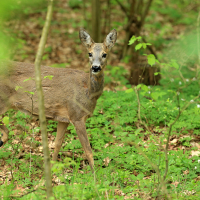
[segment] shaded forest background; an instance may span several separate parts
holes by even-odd
[[[154,74],[155,70],[151,72],[147,65],[147,58],[142,55],[151,53],[161,60],[169,60],[178,58],[182,65],[188,62],[194,63],[197,58],[197,31],[196,26],[197,22],[199,1],[195,1],[161,1],[157,0],[153,1],[114,1],[100,1],[101,12],[96,12],[99,17],[96,24],[93,17],[96,15],[92,12],[94,6],[91,2],[75,0],[76,1],[58,1],[55,6],[51,29],[43,59],[43,64],[56,66],[77,68],[81,69],[88,70],[88,62],[87,55],[84,54],[84,49],[80,43],[78,35],[79,28],[83,27],[94,36],[99,30],[101,38],[94,38],[101,41],[110,30],[114,28],[118,30],[118,42],[111,54],[108,65],[117,66],[121,66],[127,70],[127,79],[134,85],[142,82],[153,85],[158,84],[158,81],[149,81],[148,74],[146,77],[144,72]],[[12,45],[12,59],[25,62],[33,62],[44,23],[46,10],[45,6],[47,2],[43,1],[30,4],[20,1],[16,3],[11,1],[13,5],[9,5],[4,16],[7,20],[6,25],[7,29],[3,29],[6,34],[6,42]],[[145,42],[152,44],[145,49],[137,53],[134,48],[136,45],[128,46],[128,42],[132,35],[141,36]],[[143,74],[142,79],[147,79],[139,82],[138,77]],[[179,40],[186,36],[186,39]],[[147,70],[143,70],[146,66]],[[176,41],[179,41],[177,45]]]

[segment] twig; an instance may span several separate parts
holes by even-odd
[[[166,146],[165,151],[165,158],[166,164],[165,173],[163,179],[164,180],[165,180],[168,172],[168,153],[169,141],[171,134],[172,128],[173,126],[179,118],[182,113],[185,109],[187,109],[190,104],[194,103],[194,101],[200,97],[200,94],[192,100],[187,104],[184,106],[182,110],[181,111],[179,107],[179,113],[174,121],[170,124],[168,133]],[[178,104],[179,102],[179,96],[178,98]]]
[[[44,104],[44,98],[41,81],[41,62],[44,51],[45,46],[47,39],[48,32],[50,27],[53,10],[53,0],[49,0],[48,7],[45,24],[43,28],[42,34],[36,56],[35,63],[35,79],[37,91],[39,108],[39,117],[41,130],[42,136],[42,141],[44,156],[44,167],[46,183],[47,196],[47,200],[48,199],[53,196],[52,187],[51,171],[50,160],[49,149],[48,144],[47,133],[46,124],[46,120]]]
[[[183,111],[187,109],[188,108],[190,104],[194,103],[194,101],[200,97],[200,94],[192,100],[189,102],[180,110],[180,103],[178,93],[177,96],[179,112],[175,120],[170,124],[167,137],[167,141],[166,146],[164,150],[165,156],[165,172],[163,178],[161,178],[160,172],[158,166],[153,163],[152,162],[146,155],[139,147],[138,145],[133,142],[134,143],[132,143],[143,156],[155,170],[157,174],[161,184],[160,184],[158,188],[158,192],[159,192],[161,188],[165,193],[170,200],[170,197],[169,197],[166,189],[165,180],[167,176],[169,164],[168,153],[169,144],[169,140],[170,138],[173,125],[176,123]],[[141,107],[140,102],[138,91],[135,87],[135,90],[138,103],[138,118],[141,124],[143,124],[148,131],[148,129],[146,123],[141,120],[140,107]]]
[[[147,45],[147,47],[151,53],[155,56],[156,59],[158,59],[158,58],[156,53],[150,45]],[[145,42],[143,43],[147,43],[146,39],[144,38],[141,39]]]
[[[141,113],[140,115],[141,111],[140,113],[141,109],[141,106],[138,92],[137,88],[135,86],[135,91],[138,103],[138,117],[140,124],[144,125],[146,129],[146,131],[147,129],[149,133],[150,131],[148,127],[145,122],[144,123],[141,119]]]
[[[198,62],[196,72],[196,77],[198,77],[199,72],[200,58],[200,12],[199,12],[197,20],[197,42],[198,56]]]
[[[146,7],[144,12],[141,18],[141,28],[147,15],[149,11],[151,4],[153,0],[149,0]]]
[[[110,0],[107,0],[107,9],[108,7],[107,12],[107,21],[106,19],[107,23],[108,31],[110,31],[111,23],[111,4]]]
[[[25,196],[36,191],[38,189],[34,189],[35,190],[28,191],[27,193],[20,195],[16,196],[14,195],[9,196],[15,198],[20,198]]]
[[[144,6],[142,5],[144,4],[143,0],[136,1],[139,3],[137,3],[136,14],[140,16],[142,16],[142,10]]]
[[[129,19],[129,17],[128,10],[126,9],[124,5],[120,4],[122,3],[117,0],[116,1],[119,5],[121,9],[125,14]]]
[[[180,76],[184,83],[185,85],[186,83],[186,81],[182,74],[181,70],[181,66],[178,71]]]
[[[198,50],[198,54],[199,64],[200,62],[200,12],[199,12],[197,20],[197,42]]]
[[[136,0],[132,0],[130,10],[130,15],[129,13],[130,18],[131,22],[135,14],[135,12]]]
[[[85,22],[87,22],[86,11],[86,4],[85,0],[83,0],[83,14]],[[84,28],[85,28],[85,27],[84,26]]]
[[[166,194],[168,199],[172,199],[168,196],[170,195],[168,194],[164,180],[161,176],[160,173],[160,171],[157,165],[152,162],[140,148],[137,144],[133,142],[133,144],[138,151],[146,160],[152,167],[156,172],[157,176],[158,174],[158,179],[160,180],[160,184],[159,191],[161,187],[163,191],[165,194]]]

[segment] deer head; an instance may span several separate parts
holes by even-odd
[[[82,43],[87,49],[88,50],[90,65],[91,73],[94,75],[98,75],[102,73],[104,68],[106,64],[107,59],[107,55],[110,50],[114,45],[116,41],[117,37],[117,31],[114,29],[107,35],[103,43],[95,43],[91,37],[84,29],[80,29],[79,36]]]

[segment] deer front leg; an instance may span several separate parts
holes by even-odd
[[[57,160],[58,154],[62,145],[62,144],[64,137],[66,129],[69,124],[70,123],[58,122],[57,129],[57,133],[55,141],[55,148],[52,160],[55,161]]]
[[[86,130],[85,123],[84,121],[77,121],[73,122],[73,123],[76,129],[77,134],[82,145],[87,158],[89,162],[89,164],[93,172],[94,164],[93,155],[89,140],[88,139],[88,138]]]
[[[1,124],[1,121],[0,124],[0,129],[4,132],[1,134],[2,136],[0,140],[0,147],[7,142],[8,138],[8,135],[9,131],[5,125]]]

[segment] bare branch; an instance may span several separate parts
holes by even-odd
[[[148,127],[145,122],[141,120],[141,116],[140,111],[141,109],[140,108],[141,106],[138,92],[137,88],[135,86],[135,91],[138,103],[138,117],[140,124],[144,125],[147,131],[150,132],[149,128]]]
[[[146,160],[151,166],[155,171],[157,175],[159,180],[160,180],[159,188],[159,192],[161,188],[162,190],[166,195],[168,199],[172,199],[171,198],[168,193],[166,186],[166,184],[161,176],[160,171],[157,165],[153,163],[141,149],[135,142],[132,142],[132,143],[138,151]]]
[[[86,22],[87,22],[86,11],[86,4],[85,0],[83,0],[83,9],[82,7],[83,11],[83,17],[85,21]],[[85,27],[84,26],[84,28],[85,28]]]
[[[132,0],[130,11],[130,21],[132,19],[135,13],[135,10],[136,0]]]
[[[137,12],[137,15],[141,16],[142,15],[143,1],[144,0],[138,0],[136,12]]]
[[[153,0],[149,0],[146,7],[144,12],[141,18],[141,28],[142,26],[149,11],[151,4]]]
[[[110,31],[111,27],[111,4],[110,0],[107,0],[107,8],[108,6],[107,13],[107,23],[108,31]]]
[[[181,71],[181,66],[178,71],[181,78],[186,85],[186,81],[184,77],[183,76],[182,72]]]
[[[116,0],[116,1],[119,5],[122,10],[129,19],[129,14],[127,9],[126,9],[124,5],[120,4],[122,3],[118,1],[120,0]]]
[[[156,59],[158,58],[156,53],[150,45],[147,45],[147,47],[151,53],[152,54],[154,55]],[[146,43],[147,43],[146,39],[144,38],[141,39]]]
[[[199,64],[200,62],[200,12],[199,12],[197,20],[197,42],[198,48],[198,52]]]
[[[39,108],[39,113],[40,125],[42,136],[42,140],[44,156],[44,162],[46,183],[47,195],[47,199],[48,199],[53,196],[52,189],[51,169],[50,163],[50,159],[48,143],[46,125],[46,121],[44,103],[44,98],[41,81],[41,62],[44,51],[45,45],[47,40],[47,36],[49,31],[51,21],[53,10],[53,0],[49,0],[48,7],[45,24],[43,28],[42,34],[36,56],[35,63],[35,80],[37,89]]]
[[[95,42],[101,42],[101,26],[100,28],[101,24],[101,5],[100,0],[92,0],[92,37]]]
[[[199,12],[197,20],[197,45],[198,49],[197,47],[198,51],[198,62],[196,72],[196,78],[197,78],[199,73],[200,59],[200,12]]]
[[[184,110],[186,110],[189,106],[190,105],[197,99],[200,97],[200,93],[198,96],[194,98],[194,99],[184,106],[182,110],[180,110],[179,99],[178,94],[177,97],[178,99],[179,113],[174,121],[170,124],[168,133],[166,146],[165,151],[165,158],[166,164],[165,173],[163,179],[164,180],[165,180],[168,172],[168,162],[169,162],[168,158],[168,154],[169,140],[170,138],[173,125],[175,124]]]

